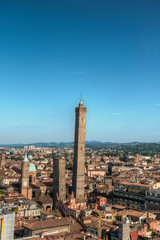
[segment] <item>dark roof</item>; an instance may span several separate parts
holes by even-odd
[[[42,194],[40,197],[38,202],[45,204],[46,203],[52,203],[53,201],[53,199],[51,198],[52,197],[47,194],[46,196],[46,194]]]

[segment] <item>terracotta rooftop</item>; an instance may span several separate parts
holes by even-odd
[[[38,182],[34,184],[31,184],[32,188],[38,188],[42,186],[45,186],[44,183],[40,182]]]
[[[41,213],[48,216],[49,215],[56,215],[54,213],[47,211],[42,211]]]
[[[111,206],[113,207],[111,208],[120,209],[127,209],[125,208],[127,207],[123,206],[116,204],[115,204]]]
[[[72,223],[71,223],[70,227],[70,231],[72,234],[75,233],[79,232],[83,230],[84,230],[81,224],[77,222],[74,218],[70,217]]]
[[[52,197],[47,194],[46,196],[46,194],[42,194],[39,199],[39,202],[44,203],[42,204],[48,203],[52,203],[53,201],[53,199],[51,198]]]
[[[71,223],[71,222],[68,218],[64,218],[62,219],[53,219],[42,221],[29,224],[24,225],[25,228],[32,230],[36,230],[40,229],[51,228],[61,226],[70,225]]]
[[[105,198],[106,200],[106,197],[102,196],[97,196],[97,199]]]
[[[127,185],[132,185],[137,186],[148,187],[149,188],[155,184],[157,182],[154,182],[150,184],[144,184],[138,183],[134,183],[123,181],[121,182],[115,182],[115,184],[118,183],[118,184]]]
[[[72,234],[64,232],[60,233],[52,234],[44,235],[43,238],[44,240],[65,240],[63,239],[68,240],[83,240],[83,237],[89,234],[85,233],[78,233]],[[29,240],[41,240],[42,238],[37,236],[38,237],[30,237]],[[87,240],[93,239],[92,240],[94,239],[92,238],[87,238]],[[23,238],[24,240],[29,238]],[[95,239],[97,239],[96,237]]]
[[[144,212],[132,210],[128,210],[127,209],[126,214],[130,216],[140,217],[144,215],[146,213]]]

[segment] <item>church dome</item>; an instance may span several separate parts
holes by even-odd
[[[28,155],[28,159],[32,159],[32,155]]]
[[[35,167],[34,163],[29,163],[29,172],[35,172],[36,171],[36,167]]]

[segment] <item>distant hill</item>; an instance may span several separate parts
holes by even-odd
[[[16,144],[0,144],[0,147],[18,147],[22,148],[27,145],[27,146],[31,146],[32,145],[36,147],[72,147],[74,146],[74,142],[48,142],[50,143],[44,142],[36,142],[38,143],[24,144],[20,144],[22,143]],[[145,145],[150,144],[148,145],[156,144],[160,144],[160,143],[151,143],[139,142],[121,143],[104,142],[96,141],[86,141],[86,147],[97,148],[104,148],[110,146],[122,146],[126,145],[130,146]]]

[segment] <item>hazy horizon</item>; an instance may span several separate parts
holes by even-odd
[[[23,142],[19,143],[21,142],[17,143],[0,143],[0,146],[7,145],[24,145],[28,146],[26,145],[38,144],[45,143],[47,144],[54,143],[58,144],[63,143],[65,144],[70,143],[74,143],[74,141],[67,141],[63,142],[63,141],[58,142],[52,141],[48,142],[42,141],[36,141],[38,142],[34,142],[22,143]],[[103,144],[105,143],[120,144],[126,144],[135,143],[154,144],[159,144],[160,142],[151,142],[153,141],[149,142],[141,141],[142,142],[138,141],[124,142],[116,142],[104,141],[104,142],[96,140],[88,140],[84,141],[87,143],[88,142],[98,143],[99,142]]]

